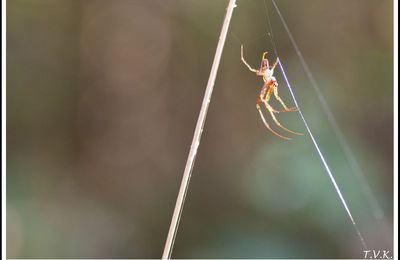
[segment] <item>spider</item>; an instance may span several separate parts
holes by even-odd
[[[286,137],[274,131],[269,125],[265,119],[260,107],[260,103],[263,103],[270,114],[274,122],[281,128],[288,132],[298,135],[304,135],[290,130],[281,125],[279,121],[275,117],[274,113],[287,112],[294,112],[299,110],[295,107],[291,108],[288,108],[278,94],[278,84],[275,77],[273,76],[274,70],[279,61],[279,58],[277,58],[275,63],[271,66],[269,66],[269,62],[266,56],[268,52],[263,52],[260,68],[257,70],[252,68],[245,60],[243,56],[243,45],[241,45],[241,59],[250,71],[254,72],[258,76],[262,76],[264,83],[256,103],[256,107],[266,128],[279,137],[289,141],[291,138]],[[284,110],[277,110],[272,107],[268,102],[272,93],[273,93],[275,97],[280,103],[283,106]]]

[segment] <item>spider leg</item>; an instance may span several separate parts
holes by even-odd
[[[284,110],[282,111],[278,111],[281,112],[293,112],[298,111],[298,108],[294,107],[290,108],[288,108],[278,94],[278,90],[277,85],[274,85],[273,88],[274,95],[275,97],[281,104],[284,108]]]
[[[261,100],[267,102],[269,101],[270,97],[271,94],[273,90],[269,84],[269,82],[266,82],[264,85],[260,95]],[[285,110],[277,110],[275,109],[270,105],[271,110],[275,113],[286,112]],[[265,90],[268,88],[266,95],[265,94]]]
[[[243,54],[243,45],[241,45],[241,59],[243,63],[247,66],[249,70],[255,73],[259,72],[258,71],[252,68],[251,67],[245,60]]]
[[[277,57],[276,61],[273,65],[271,69],[274,70],[279,61],[279,57]]]
[[[276,118],[273,112],[272,108],[268,103],[267,101],[263,101],[263,102],[265,105],[275,123],[281,128],[287,131],[288,132],[298,135],[304,135],[301,133],[295,132],[286,128],[280,124],[280,123]]]
[[[263,59],[267,59],[265,57],[268,53],[269,52],[264,52],[262,58]]]
[[[269,130],[274,134],[277,136],[286,140],[291,140],[291,138],[286,137],[279,134],[272,129],[271,128],[265,119],[260,107],[259,102],[260,104],[260,99],[258,99],[257,102],[256,107],[264,124],[268,130]]]

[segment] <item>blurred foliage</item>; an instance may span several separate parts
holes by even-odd
[[[185,162],[224,15],[227,1],[203,0],[119,0],[115,1],[93,0],[7,0],[7,253],[9,258],[159,258],[162,252]],[[262,82],[247,70],[240,61],[240,42],[245,44],[246,59],[254,66],[258,66],[262,51],[269,51],[273,60],[272,47],[267,38],[263,1],[238,0],[226,44],[173,255],[178,258],[361,258],[363,253],[353,228],[308,138],[298,137],[289,142],[277,138],[264,128],[254,105]],[[361,229],[371,249],[393,249],[393,52],[392,1],[364,0],[345,1],[279,0],[278,4],[317,80],[386,215],[385,219],[378,223],[374,220],[358,179],[353,175],[342,150],[275,12],[270,4],[270,17],[278,50],[303,111],[313,130]],[[297,114],[278,114],[280,122],[294,130],[305,131]],[[285,85],[277,72],[281,95],[287,103],[292,103]]]

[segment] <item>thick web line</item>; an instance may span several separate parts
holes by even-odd
[[[291,32],[288,27],[286,22],[274,0],[272,2],[288,35],[291,42],[311,84],[322,106],[324,112],[335,133],[341,147],[345,154],[345,156],[352,170],[361,183],[362,190],[373,212],[374,217],[378,220],[383,219],[384,213],[382,209],[378,203],[367,181],[364,173],[356,159],[354,154],[349,145],[331,110],[330,109],[326,100],[321,92],[319,87],[315,79],[298,46]],[[265,0],[264,2],[265,6],[266,6]]]
[[[327,173],[342,204],[359,238],[364,249],[367,250],[368,248],[364,239],[357,225],[345,200],[339,187],[336,182],[336,181],[324,156],[320,149],[318,144],[303,114],[292,89],[280,59],[279,60],[279,66],[282,72],[282,74],[286,82],[291,95],[294,102],[297,108],[303,122],[305,126],[313,144],[318,154],[326,172]],[[279,57],[275,43],[273,38],[272,27],[269,19],[267,6],[265,0],[264,0],[264,4],[266,11],[267,20],[270,33],[271,31],[270,37],[273,47],[275,54]],[[267,29],[268,32],[268,26]]]
[[[212,94],[221,58],[233,11],[236,6],[236,0],[230,0],[227,8],[225,17],[221,31],[209,78],[203,100],[198,119],[195,129],[190,149],[182,179],[176,202],[163,252],[162,259],[170,259],[173,249],[176,236],[186,197],[197,152],[200,142],[207,114],[208,109]]]

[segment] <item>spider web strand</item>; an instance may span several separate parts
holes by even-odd
[[[336,192],[347,214],[364,249],[368,251],[368,248],[364,238],[361,233],[355,221],[338,185],[324,156],[320,149],[318,144],[304,116],[298,103],[282,64],[280,58],[278,63],[294,103],[298,109],[301,119],[305,126],[309,136],[310,137],[314,147],[317,152],[319,157],[330,180],[333,185]],[[267,5],[265,0],[264,1],[264,5],[266,13],[267,21],[268,24],[267,29],[268,33],[268,25],[270,33],[269,32],[270,39],[273,46],[274,51],[277,57],[279,57],[278,53],[273,36],[272,27],[269,18]],[[278,12],[278,13],[282,19],[282,15]],[[272,1],[276,7],[274,0]]]
[[[289,82],[283,67],[281,61],[278,62],[279,66],[282,72],[282,74],[286,82],[291,95],[294,102],[297,108],[303,122],[311,139],[314,146],[320,158],[327,173],[344,208],[347,214],[350,219],[353,226],[359,238],[364,249],[368,250],[365,240],[360,231],[355,221],[345,200],[339,187],[336,182],[336,181],[324,156],[320,149],[316,140],[313,135],[309,126],[299,106],[294,93]]]
[[[292,34],[276,3],[272,0],[272,2],[281,21],[285,29],[306,74],[316,94],[326,116],[333,129],[336,136],[348,162],[352,170],[352,171],[363,185],[361,185],[364,194],[373,212],[375,219],[380,220],[384,218],[384,213],[372,191],[370,186],[367,181],[362,169],[357,160],[344,135],[335,118],[314,77]]]

